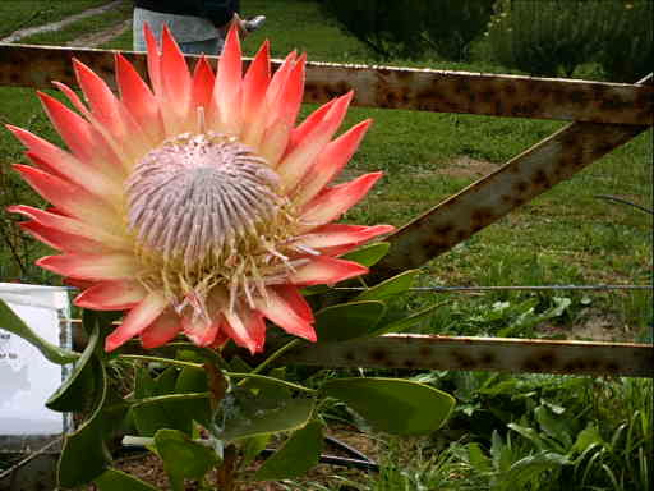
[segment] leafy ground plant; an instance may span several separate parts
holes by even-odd
[[[118,431],[128,431],[124,443],[148,446],[161,458],[173,491],[184,491],[187,478],[202,482],[209,471],[215,468],[214,490],[234,491],[239,482],[274,480],[301,475],[319,462],[324,424],[320,409],[332,399],[340,401],[377,431],[406,436],[426,434],[439,428],[452,412],[454,398],[431,386],[408,380],[384,377],[342,377],[327,379],[317,389],[283,379],[284,370],[267,374],[270,364],[290,349],[301,349],[304,341],[334,342],[370,335],[390,329],[382,320],[386,299],[408,291],[416,274],[408,271],[371,288],[347,302],[314,311],[302,293],[317,295],[321,287],[365,274],[388,250],[388,244],[361,245],[394,229],[390,225],[360,226],[329,224],[365,195],[383,173],[369,173],[349,183],[326,187],[352,156],[372,121],[366,120],[332,141],[353,96],[351,92],[322,106],[295,129],[303,93],[305,57],[292,52],[272,77],[269,44],[265,42],[244,77],[238,29],[230,29],[216,74],[203,57],[192,75],[173,36],[166,27],[159,42],[146,26],[151,90],[124,56],[116,55],[116,70],[121,96],[118,100],[103,80],[77,60],[74,69],[88,106],[66,85],[56,84],[79,114],[45,93],[39,95],[49,117],[71,151],[62,150],[24,128],[7,127],[27,148],[31,165],[16,165],[17,172],[57,210],[14,204],[9,211],[29,217],[20,227],[61,254],[41,258],[36,264],[63,276],[82,290],[73,302],[81,309],[88,340],[82,354],[63,351],[39,338],[3,303],[1,312],[10,330],[36,347],[53,363],[76,361],[73,372],[45,404],[55,412],[84,412],[88,417],[65,437],[57,468],[57,486],[70,489],[94,482],[102,489],[154,489],[148,484],[112,468],[106,441]],[[236,356],[227,362],[221,355],[228,342],[249,351],[249,356],[262,353],[272,324],[297,337],[273,347],[272,354],[249,371]],[[133,393],[115,394],[107,370],[112,357],[168,367],[155,377],[145,365],[135,367]],[[244,475],[241,466],[262,451],[271,435],[288,433],[287,441],[257,470]],[[143,352],[133,353],[135,339]]]
[[[595,380],[575,377],[527,376],[509,377],[485,374],[461,374],[454,385],[459,387],[454,393],[458,400],[457,412],[445,430],[456,436],[456,428],[463,428],[465,438],[473,438],[474,442],[453,444],[452,448],[459,460],[472,468],[472,475],[483,478],[494,489],[531,489],[548,490],[593,488],[634,490],[647,489],[651,465],[646,457],[652,450],[654,439],[651,434],[652,416],[652,403],[643,399],[652,395],[652,381],[647,379]],[[450,387],[450,375],[442,374],[438,387]]]
[[[145,445],[161,458],[173,490],[183,490],[186,478],[204,482],[208,489],[233,490],[240,483],[282,479],[300,476],[316,465],[322,448],[324,420],[322,409],[337,400],[356,412],[373,430],[401,436],[412,436],[434,432],[447,420],[454,404],[452,397],[428,385],[408,380],[376,377],[332,378],[315,389],[280,378],[286,372],[280,369],[265,375],[269,362],[250,368],[237,358],[228,363],[215,351],[184,342],[174,342],[161,350],[133,355],[134,346],[126,346],[126,352],[108,355],[102,347],[116,315],[85,311],[83,323],[89,334],[89,341],[72,374],[46,404],[51,410],[84,412],[89,416],[73,433],[66,436],[58,467],[58,484],[64,488],[81,486],[92,481],[102,490],[133,489],[155,489],[146,483],[112,468],[106,447],[113,435],[128,433],[123,443]],[[27,338],[55,363],[68,363],[75,354],[62,352],[40,340],[8,309],[4,309],[3,322],[13,333]],[[106,371],[111,360],[135,363],[133,391],[123,396],[111,390]],[[243,468],[267,445],[272,435],[281,433],[289,435],[282,446],[254,473]],[[155,375],[147,367],[152,361],[166,368]],[[341,314],[347,319],[347,308],[356,309],[358,304],[342,305]],[[204,478],[215,467],[215,480],[210,485]],[[283,351],[298,342],[291,340],[279,348]],[[332,332],[348,324],[334,322]]]
[[[429,264],[425,284],[514,284],[651,282],[651,217],[627,207],[619,207],[595,198],[595,194],[617,193],[644,205],[652,201],[651,159],[652,141],[650,131],[573,178]],[[583,459],[580,453],[533,475],[542,477],[576,475],[572,481],[550,479],[551,489],[567,489],[570,482],[599,489],[647,489],[651,472],[651,403],[650,381],[581,380],[576,378],[518,377],[515,381],[479,375],[427,374],[416,381],[441,380],[436,388],[455,393],[458,399],[453,419],[439,433],[434,446],[441,450],[452,442],[457,456],[450,484],[456,489],[483,489],[508,477],[489,465],[495,430],[498,456],[511,440],[511,465],[540,452],[534,442],[507,425],[534,429],[526,432],[549,442],[565,440],[557,452],[564,456],[568,438],[548,435],[535,414],[542,405],[540,398],[565,410],[562,415],[578,415],[580,421],[567,431],[570,440],[593,441]],[[353,122],[372,116],[377,120],[352,163],[356,170],[384,169],[389,175],[378,192],[345,217],[351,222],[378,221],[400,225],[481,176],[561,126],[558,122],[501,119],[355,108],[347,121]],[[267,28],[246,40],[245,49],[253,55],[263,37],[272,37],[278,58],[295,47],[309,50],[312,60],[369,63],[374,57],[357,40],[340,32],[334,19],[324,18],[315,2],[300,0],[269,2],[253,0],[244,5],[249,14],[267,13]],[[529,297],[493,294],[484,296],[406,295],[393,299],[385,315],[401,307],[417,312],[441,303],[432,320],[424,319],[414,327],[428,333],[495,332],[512,324],[530,307]],[[569,296],[572,302],[560,317],[549,319],[572,326],[586,312],[594,308],[631,338],[652,322],[651,292],[590,295],[590,307],[584,307],[581,297]],[[1,88],[0,119],[36,131],[55,143],[62,143],[43,116],[31,89]],[[400,469],[389,464],[384,470],[390,482],[427,486],[430,474],[447,475],[448,464],[441,464],[434,449],[426,447],[423,467]],[[388,61],[396,65],[472,70],[476,72],[508,72],[505,68],[478,57],[465,66],[438,59]],[[0,138],[8,163],[25,163],[21,146],[4,131]],[[26,190],[17,187],[15,175],[5,166],[3,188],[19,194],[6,203],[26,202]],[[107,471],[100,479],[106,488],[135,481],[116,471]],[[551,295],[540,295],[532,313],[537,316],[555,306]],[[185,439],[169,433],[161,435],[162,448],[185,446]],[[131,50],[131,31],[110,46]],[[5,267],[13,262],[6,247],[0,253],[0,264]],[[329,405],[337,399],[327,400],[321,408],[320,416],[330,421]],[[388,462],[400,457],[403,451],[388,447]],[[233,365],[231,372],[250,373],[254,368]],[[471,440],[479,445],[471,460],[467,445]],[[203,362],[184,352],[178,361]],[[373,479],[360,489],[386,485]],[[34,281],[56,281],[52,277],[27,276]],[[180,378],[180,366],[163,377]],[[531,329],[514,329],[515,336],[526,335]],[[315,489],[339,489],[318,482]],[[302,118],[316,108],[305,105]],[[320,384],[306,383],[311,390],[319,390]],[[492,305],[508,303],[510,307],[494,309]],[[122,411],[119,399],[111,409]],[[39,251],[29,255],[30,260],[43,254]],[[129,417],[125,424],[136,434]],[[1,15],[2,27],[10,17]],[[289,482],[290,489],[305,489]],[[148,377],[156,381],[158,377],[148,371]],[[402,471],[415,472],[410,479]],[[41,42],[55,44],[45,36]],[[145,375],[140,383],[150,385]],[[122,359],[130,367],[134,360]],[[41,202],[29,203],[40,208]]]

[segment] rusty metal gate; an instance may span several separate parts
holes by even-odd
[[[390,236],[391,252],[371,270],[369,281],[376,283],[405,270],[419,267],[592,163],[654,125],[654,78],[652,74],[635,84],[626,84],[431,70],[317,63],[308,63],[304,102],[313,103],[325,102],[352,89],[356,91],[354,105],[394,109],[570,121],[568,125],[515,157],[495,171],[437,205]],[[440,370],[476,370],[654,377],[654,347],[645,344],[531,340],[417,335],[407,334],[357,340],[335,344],[316,344],[287,354],[277,362],[309,364],[326,367],[421,368]],[[53,79],[75,87],[72,58],[79,59],[114,86],[113,52],[103,50],[13,45],[0,45],[0,86],[50,88]],[[125,53],[142,75],[146,76],[146,60],[143,54]],[[187,56],[192,66],[198,57]],[[215,68],[216,57],[209,57]]]

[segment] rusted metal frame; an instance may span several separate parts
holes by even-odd
[[[392,238],[397,247],[374,271],[377,279],[424,263],[585,166],[645,130],[652,122],[652,88],[620,84],[534,79],[526,77],[320,64],[308,65],[306,102],[322,102],[353,88],[359,91],[358,104],[379,107],[504,116],[587,121],[572,124],[511,161],[498,171],[468,188],[427,214],[406,226]],[[652,376],[652,348],[648,346],[502,339],[452,338],[421,336],[387,336],[339,344],[321,344],[305,347],[301,352],[289,354],[283,361],[325,366],[350,366],[542,372],[553,373]],[[52,79],[76,85],[70,61],[74,57],[91,66],[112,84],[113,80],[113,54],[100,50],[10,46],[0,46],[0,85],[49,88]],[[139,54],[128,54],[141,73],[145,74],[145,57]],[[403,243],[408,246],[406,256],[397,257]],[[488,197],[491,190],[497,195],[496,201]],[[615,123],[608,125],[595,124],[588,121]],[[458,227],[467,220],[470,227]]]
[[[0,473],[0,489],[6,491],[40,491],[56,488],[56,473],[59,454],[54,452],[36,454],[34,457],[28,456],[24,464],[15,469],[12,468],[10,473]],[[14,457],[19,457],[23,454],[18,454]]]
[[[601,157],[632,139],[650,127],[646,125],[638,126],[576,122],[563,128],[516,157],[496,171],[477,181],[404,226],[387,239],[391,244],[390,252],[372,269],[368,281],[374,283],[406,270],[421,266],[532,199],[572,176]],[[654,78],[651,74],[639,83],[651,86]]]
[[[302,365],[329,368],[351,368],[456,371],[482,371],[520,373],[541,373],[583,376],[621,376],[654,378],[654,346],[643,344],[588,342],[563,340],[559,341],[524,339],[435,336],[410,334],[404,335],[396,334],[337,343],[305,343],[276,360],[273,366]],[[265,360],[265,355],[258,355],[253,358],[246,350],[232,347],[226,351],[227,358],[236,355],[255,365]],[[146,352],[135,344],[127,347],[129,354],[151,354],[151,349]],[[76,349],[83,350],[87,342],[79,328]],[[268,355],[276,349],[266,349]],[[282,347],[275,341],[275,348]],[[170,351],[167,356],[173,356],[174,352]]]
[[[333,368],[358,367],[384,369],[384,368],[477,371],[546,373],[572,375],[595,375],[645,377],[654,377],[654,349],[651,345],[639,344],[489,338],[391,334],[373,338],[360,339],[338,343],[328,343],[306,344],[286,354],[275,363],[280,365],[295,364]]]
[[[353,89],[356,94],[353,104],[362,106],[439,112],[557,120],[597,122],[632,125],[650,124],[654,110],[654,88],[626,84],[555,79],[534,78],[516,75],[505,75],[361,65],[345,65],[309,62],[306,69],[305,102],[321,103]],[[76,85],[71,60],[75,58],[90,66],[112,85],[114,77],[114,52],[105,50],[0,44],[0,86],[52,88],[51,82],[55,80],[71,85]],[[124,55],[135,63],[137,70],[145,76],[146,70],[145,55],[128,52]],[[190,55],[186,57],[192,65],[198,57]],[[215,65],[216,57],[207,57]]]
[[[545,340],[402,334],[389,334],[382,336],[335,343],[303,343],[295,349],[291,350],[273,363],[278,366],[293,364],[339,368],[353,367],[448,370],[545,373],[575,375],[590,375],[654,377],[654,346],[646,344],[611,343],[565,340]],[[79,319],[73,319],[75,347],[80,352],[86,345],[86,334]],[[227,356],[239,355],[245,360],[255,363],[262,362],[266,355],[258,355],[253,359],[247,350],[234,347],[226,349]],[[266,351],[268,355],[281,347],[281,340],[274,338]],[[128,346],[129,353],[146,353],[137,345]]]

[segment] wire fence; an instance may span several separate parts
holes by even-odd
[[[654,96],[652,75],[633,85],[428,70],[307,63],[306,102],[325,102],[340,93],[355,89],[359,95],[354,104],[383,108],[569,121],[573,122],[515,157],[504,165],[433,208],[389,237],[392,246],[389,254],[373,267],[367,280],[373,284],[400,272],[419,267],[455,246],[557,184],[578,174],[582,180],[597,181],[597,176],[585,169],[608,153],[622,146],[651,126]],[[652,351],[639,345],[623,346],[624,355],[640,361],[637,370],[618,362],[614,355],[620,349],[605,351],[602,346],[569,344],[556,345],[557,350],[568,349],[571,358],[558,365],[552,362],[549,352],[538,354],[539,340],[530,340],[520,345],[513,364],[505,366],[490,361],[507,359],[505,351],[515,349],[514,345],[498,346],[496,341],[465,339],[468,351],[480,355],[478,360],[459,353],[459,340],[438,348],[450,364],[436,363],[442,369],[502,369],[564,373],[648,373],[644,368]],[[68,68],[72,57],[84,62],[113,84],[112,53],[99,50],[17,46],[0,46],[0,85],[46,87],[54,79],[72,85],[77,84]],[[463,293],[505,291],[628,291],[651,290],[651,285],[630,283],[622,285],[589,285],[461,286],[433,285],[412,289],[412,293]],[[360,353],[369,353],[369,358],[349,357],[350,351],[345,345],[336,353],[317,353],[313,361],[330,366],[336,358],[349,366],[354,358],[360,366],[396,363],[379,356],[383,347],[360,347]],[[651,180],[643,166],[636,177],[628,166],[612,164],[612,184],[630,184],[622,192],[632,194]],[[431,352],[438,340],[405,337],[403,343]],[[129,54],[137,69],[145,73],[145,57],[140,54]],[[392,352],[398,345],[388,337],[364,343],[385,342]],[[519,357],[526,354],[531,358],[541,356],[542,364],[533,364]],[[415,359],[402,357],[397,362],[417,367]],[[421,364],[434,368],[434,361]],[[580,104],[580,99],[593,103]],[[188,57],[192,64],[197,58]]]

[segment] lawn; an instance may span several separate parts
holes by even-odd
[[[68,0],[64,1],[58,0],[3,0],[0,4],[0,38],[7,36],[17,30],[29,27],[34,27],[61,20],[66,17],[76,14],[90,8],[97,7],[108,3],[108,0]]]
[[[456,394],[458,402],[456,417],[443,434],[428,441],[399,442],[379,439],[380,457],[384,464],[380,478],[368,481],[341,476],[340,483],[360,490],[439,489],[454,476],[471,489],[484,489],[491,475],[511,476],[509,470],[497,467],[527,456],[567,452],[570,461],[548,475],[564,482],[582,462],[599,475],[597,489],[613,489],[602,465],[647,478],[652,467],[638,462],[633,449],[642,444],[643,456],[651,453],[651,381],[620,379],[606,381],[589,378],[434,372],[414,376]],[[653,133],[652,129],[424,266],[420,286],[451,285],[647,284],[653,283],[652,216],[634,208],[596,197],[603,194],[617,195],[645,207],[652,207],[654,182],[652,176]],[[381,168],[386,174],[368,198],[344,217],[352,223],[390,223],[399,227],[565,125],[561,122],[358,108],[349,111],[344,129],[367,117],[376,121],[345,173],[347,178]],[[424,333],[622,340],[650,340],[654,319],[651,290],[624,292],[562,292],[495,292],[471,295],[453,294],[414,294],[396,301],[416,311],[434,303],[443,303],[433,318],[417,329]],[[244,3],[244,16],[267,15],[266,27],[243,42],[245,51],[252,55],[265,37],[271,39],[274,57],[283,57],[291,48],[309,52],[309,60],[367,64],[376,61],[365,45],[346,33],[311,0],[251,0]],[[47,122],[31,89],[0,88],[0,122],[26,127],[58,143],[62,142]],[[19,5],[8,14],[0,13],[0,33],[72,13],[57,2],[4,2]],[[5,131],[0,131],[0,146],[3,150],[1,205],[36,201],[24,186],[18,187],[8,165],[24,162],[21,146]],[[43,250],[16,233],[11,224],[15,218],[0,210],[5,241],[0,248],[0,276],[50,280],[33,269],[22,275],[6,239],[36,257]],[[481,56],[462,65],[439,59],[391,60],[393,65],[504,73],[511,71],[493,64]],[[111,25],[127,14],[123,11],[70,26],[64,33],[39,35],[29,41],[47,44],[65,43],[85,32]],[[286,489],[338,489],[339,479],[334,477],[327,488],[323,481],[288,482]],[[131,49],[131,30],[103,46],[110,49]],[[425,459],[406,463],[406,473],[392,463],[409,452],[423,454]],[[562,423],[553,428],[543,414],[560,416]],[[580,69],[578,75],[597,77],[592,65]],[[578,455],[583,442],[595,445],[591,453]],[[104,3],[88,1],[60,3],[85,7]],[[637,443],[627,442],[626,433],[644,435]],[[57,4],[45,13],[36,14],[44,4]],[[316,108],[306,104],[302,118]]]
[[[34,44],[65,45],[86,34],[99,32],[104,29],[115,27],[131,17],[132,9],[131,5],[124,3],[117,7],[101,14],[81,19],[57,31],[40,33],[21,38],[20,42],[24,44]]]
[[[652,134],[651,130],[578,174],[426,265],[422,285],[458,284],[475,285],[650,283],[652,275],[651,233],[652,217],[636,209],[595,197],[601,194],[614,194],[645,206],[652,201]],[[382,169],[387,175],[364,202],[345,217],[348,221],[370,223],[384,222],[400,226],[563,126],[561,122],[359,108],[350,109],[344,128],[371,116],[376,122],[346,171],[347,177],[375,169]],[[244,41],[244,50],[252,55],[264,38],[272,39],[273,55],[281,58],[291,49],[307,51],[311,60],[356,63],[375,61],[365,45],[341,30],[336,22],[325,15],[317,3],[304,0],[273,2],[254,0],[244,4],[243,16],[267,15],[265,27]],[[631,339],[641,336],[652,317],[650,292],[591,293],[577,294],[562,292],[556,294],[573,300],[563,316],[552,321],[560,327],[575,325],[583,337],[597,335],[604,338]],[[40,128],[49,128],[30,90],[1,88],[0,121]],[[65,43],[82,33],[115,23],[126,15],[126,9],[118,9],[98,18],[76,22],[60,33],[46,33],[33,36],[29,41],[47,44]],[[457,318],[479,308],[486,309],[499,300],[519,302],[533,298],[534,294],[492,294],[472,297],[456,295],[448,304]],[[394,60],[394,64],[499,72],[509,71],[482,58],[464,65],[433,59],[418,61]],[[0,138],[10,162],[20,158],[20,146],[4,132]],[[113,49],[131,49],[130,30],[104,46]],[[435,320],[423,329],[434,332],[452,332],[451,322],[443,324]],[[442,295],[424,296],[407,300],[417,306],[442,300]],[[539,310],[551,304],[553,294],[537,294]],[[591,333],[588,328],[599,322],[612,329]],[[304,106],[303,117],[315,107]]]

